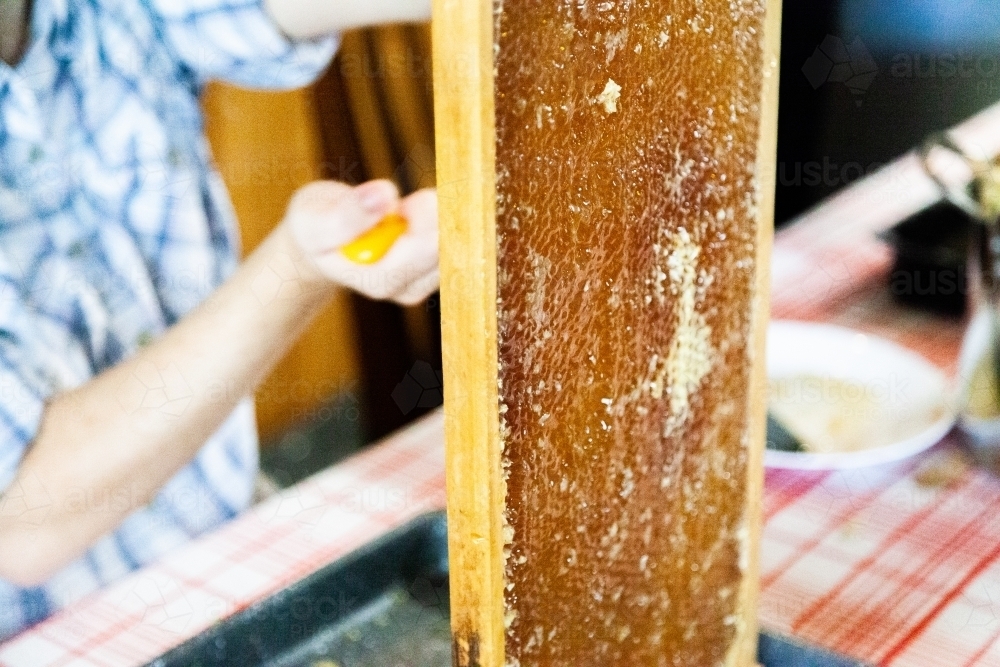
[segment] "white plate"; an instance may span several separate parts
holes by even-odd
[[[882,464],[899,460],[919,453],[939,442],[954,425],[955,417],[948,379],[943,372],[916,353],[879,337],[838,326],[786,321],[775,321],[770,324],[767,345],[767,369],[770,380],[800,376],[828,377],[886,389],[885,398],[902,408],[933,401],[939,397],[947,407],[945,415],[923,430],[903,440],[877,448],[841,453],[825,453],[766,451],[765,466],[811,470],[853,468]]]

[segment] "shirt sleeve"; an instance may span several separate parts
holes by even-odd
[[[261,0],[147,0],[166,40],[184,65],[201,81],[217,79],[253,88],[272,89],[296,88],[309,84],[323,72],[336,50],[337,40],[333,37],[316,40],[293,41],[283,34],[268,14]]]
[[[0,494],[7,490],[15,476],[25,453],[37,435],[46,404],[52,396],[62,390],[77,386],[87,379],[89,364],[85,347],[64,324],[33,311],[24,301],[19,286],[4,269],[4,261],[0,255]],[[8,496],[16,500],[17,492]]]
[[[37,434],[48,392],[43,388],[42,371],[30,358],[30,353],[17,332],[0,323],[0,493],[6,490],[15,476],[25,452]],[[6,299],[9,286],[0,285],[0,298]],[[11,307],[2,307],[2,318],[11,315]]]

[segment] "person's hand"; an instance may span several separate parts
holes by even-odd
[[[389,181],[379,180],[365,183],[356,187],[333,181],[319,181],[304,186],[292,197],[284,222],[306,262],[325,279],[347,287],[373,299],[388,299],[406,305],[419,303],[437,289],[439,284],[437,202],[435,190],[421,190],[401,200],[395,186]],[[407,231],[398,238],[382,259],[370,265],[359,264],[351,261],[341,252],[342,248],[371,228],[386,215],[396,211],[408,221]]]
[[[381,180],[354,188],[336,182],[313,183],[300,190],[291,202],[285,219],[208,299],[147,346],[78,387],[57,393],[46,402],[40,425],[9,487],[21,494],[13,501],[27,507],[46,507],[44,515],[0,511],[0,578],[25,587],[39,586],[82,555],[103,536],[118,528],[128,515],[149,503],[170,479],[192,460],[244,397],[251,395],[321,309],[327,305],[337,282],[376,298],[389,298],[409,305],[420,301],[438,286],[437,201],[434,191],[421,191],[401,201],[394,185]],[[408,219],[407,230],[380,259],[371,264],[354,263],[341,250],[392,211]],[[159,381],[168,376],[181,382],[184,400],[164,404],[142,400],[149,392],[147,378]],[[73,501],[79,491],[87,497],[112,497],[126,500],[95,512],[92,504]],[[0,493],[0,509],[7,497]]]

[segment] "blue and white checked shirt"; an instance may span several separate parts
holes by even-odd
[[[0,492],[0,512],[45,512],[45,508],[24,508],[12,479],[38,428],[45,401],[55,393],[81,385],[159,335],[217,287],[236,267],[239,246],[234,214],[203,135],[198,97],[203,82],[214,77],[257,88],[295,87],[306,84],[324,69],[336,46],[333,40],[291,44],[277,31],[257,0],[34,0],[31,47],[15,69],[0,62]],[[129,516],[120,528],[41,587],[24,590],[0,579],[0,640],[235,515],[249,503],[257,467],[257,446],[252,404],[247,400],[149,506]],[[78,498],[98,511],[116,502],[116,498]]]

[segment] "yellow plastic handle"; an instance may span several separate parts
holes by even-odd
[[[372,264],[382,259],[399,237],[406,232],[408,226],[405,218],[397,213],[390,213],[384,217],[370,229],[352,241],[341,248],[341,252],[351,261],[360,264]]]

